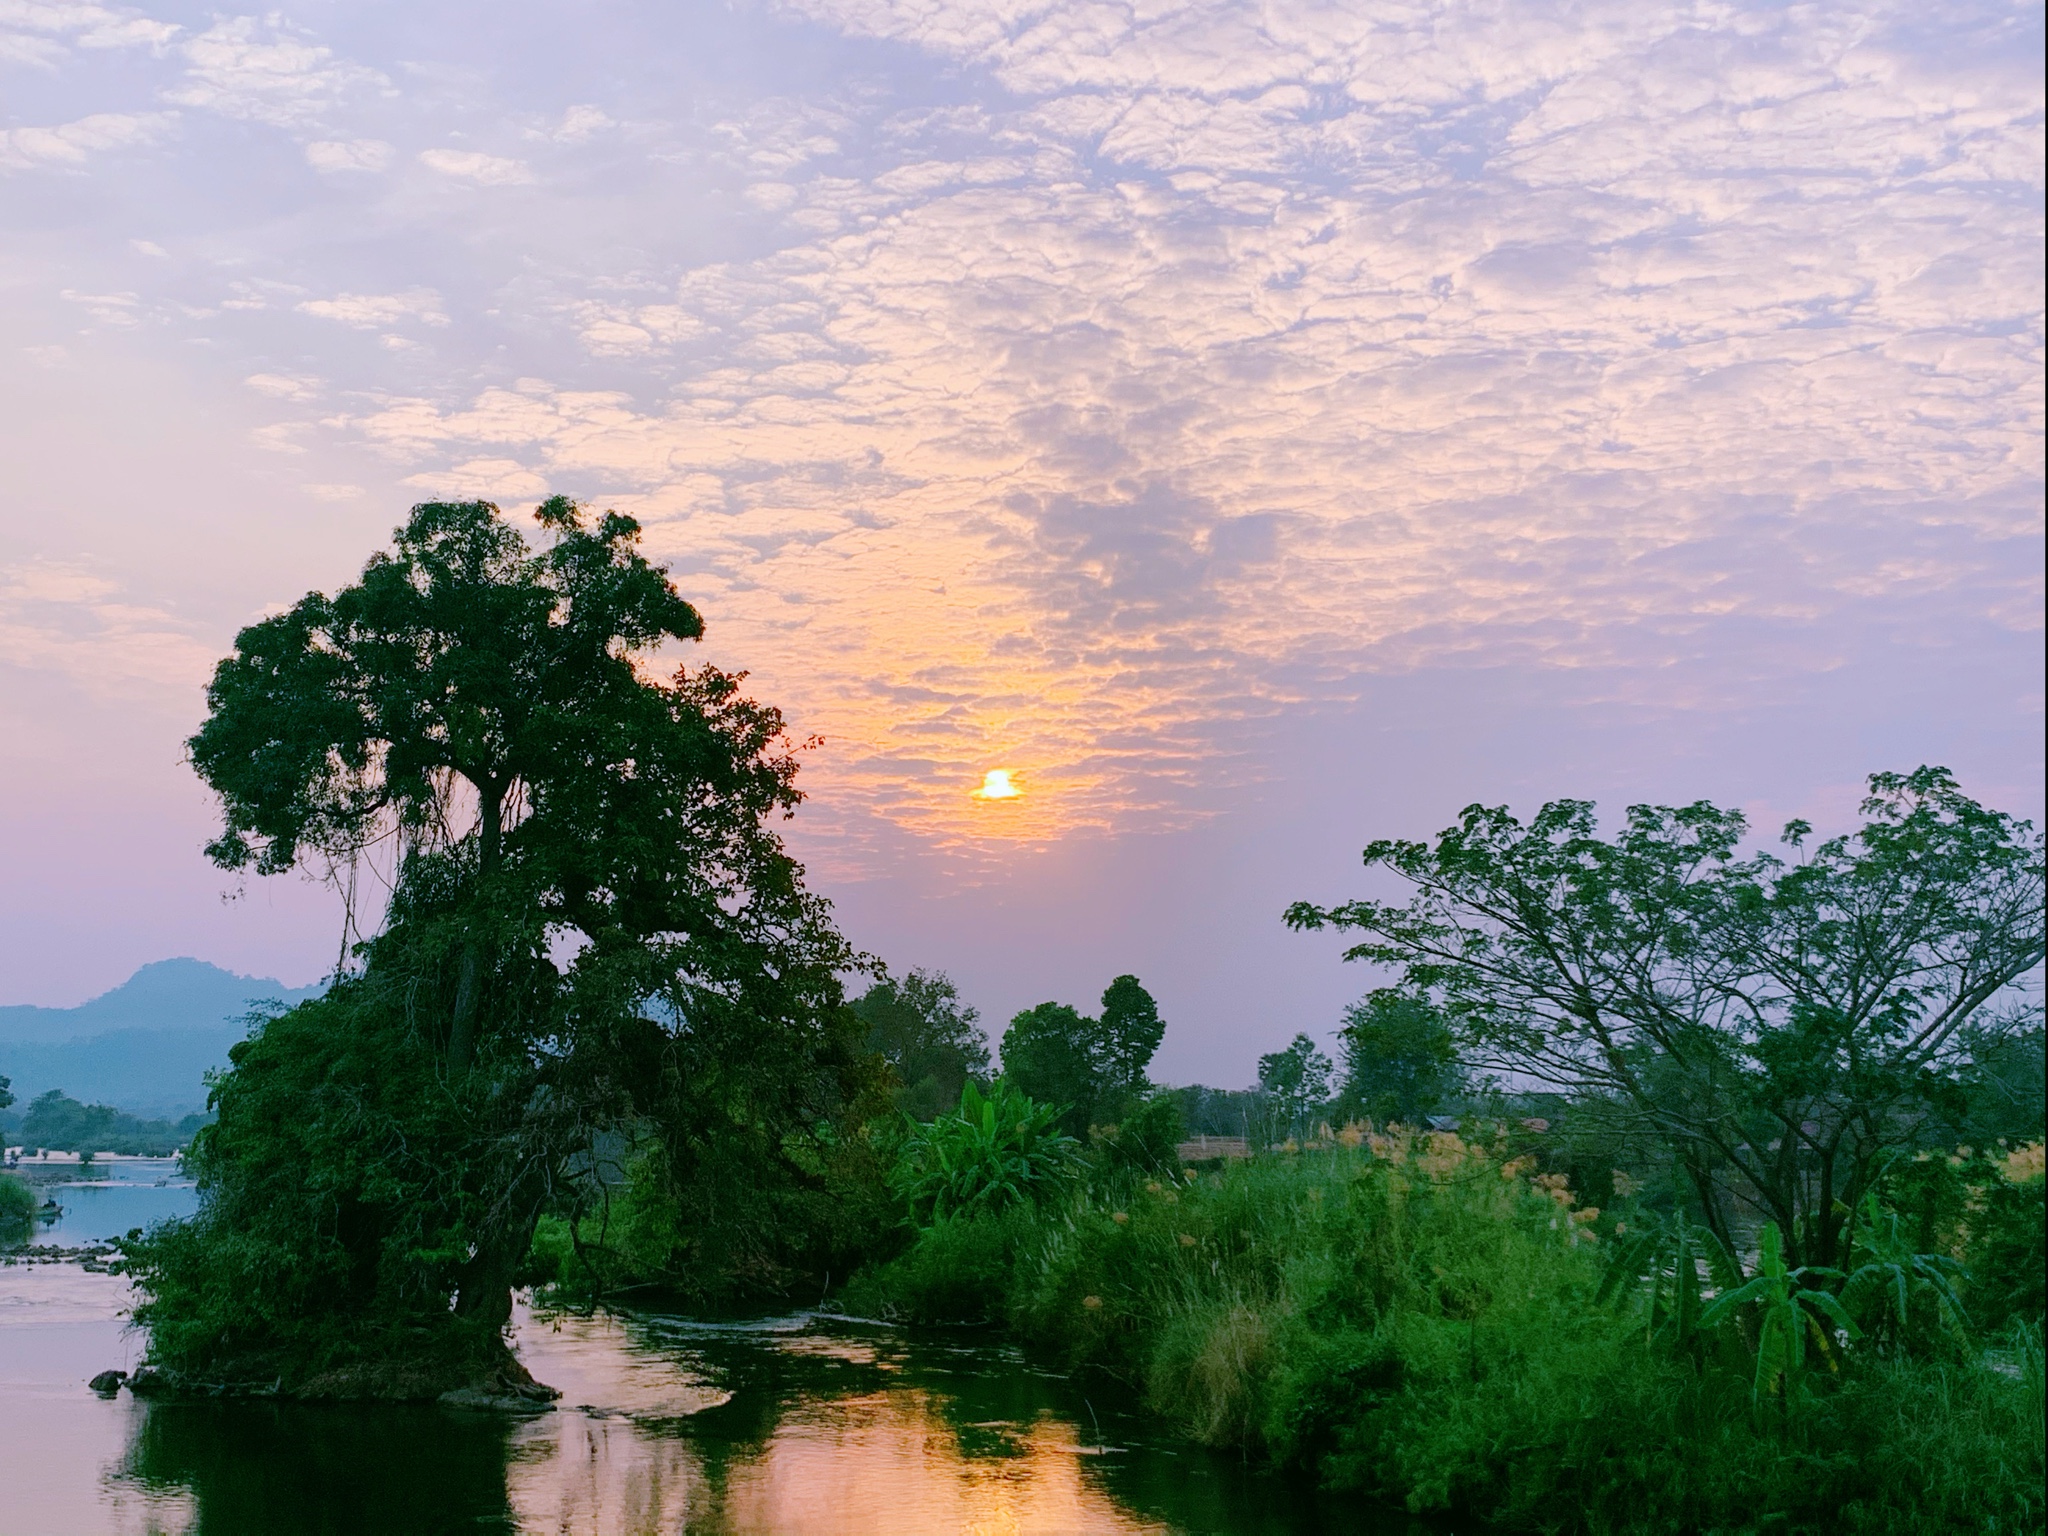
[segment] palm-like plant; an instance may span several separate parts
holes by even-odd
[[[1717,1286],[1727,1288],[1741,1285],[1739,1265],[1711,1231],[1678,1216],[1654,1222],[1610,1250],[1611,1258],[1597,1298],[1603,1303],[1624,1288],[1650,1282],[1645,1319],[1650,1342],[1675,1357],[1702,1363],[1705,1335],[1701,1329],[1707,1305],[1702,1292],[1700,1266],[1702,1259]]]
[[[1853,1268],[1844,1286],[1842,1300],[1849,1313],[1860,1318],[1879,1349],[1904,1348],[1916,1343],[1913,1300],[1930,1295],[1936,1320],[1965,1335],[1968,1331],[1968,1317],[1949,1277],[1963,1272],[1963,1265],[1946,1255],[1916,1253],[1904,1234],[1898,1213],[1883,1209],[1874,1194],[1866,1196],[1852,1251]]]
[[[1078,1142],[1056,1129],[1062,1106],[1039,1104],[999,1077],[985,1094],[971,1079],[964,1088],[959,1109],[926,1125],[913,1124],[891,1175],[892,1189],[908,1205],[912,1221],[923,1228],[960,1214],[997,1211],[1041,1197],[1061,1184],[1077,1160]]]
[[[1861,1331],[1834,1294],[1808,1285],[1809,1278],[1842,1280],[1840,1271],[1811,1266],[1788,1269],[1784,1261],[1780,1231],[1774,1222],[1763,1228],[1757,1271],[1748,1282],[1716,1299],[1700,1318],[1700,1328],[1711,1329],[1746,1305],[1757,1308],[1756,1370],[1752,1394],[1759,1403],[1766,1396],[1785,1398],[1787,1388],[1804,1366],[1809,1336],[1833,1369],[1835,1345],[1823,1321],[1855,1340]]]

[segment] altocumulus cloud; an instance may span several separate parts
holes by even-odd
[[[1915,626],[2035,622],[2042,473],[2041,7],[1954,0],[1845,9],[1593,4],[1083,4],[805,0],[690,18],[742,34],[719,58],[776,57],[773,74],[699,60],[689,29],[594,35],[590,47],[647,63],[644,83],[534,100],[516,32],[461,71],[374,53],[350,60],[288,17],[193,20],[135,113],[188,105],[297,144],[308,182],[292,249],[252,240],[233,280],[296,285],[298,311],[356,329],[433,325],[433,358],[336,354],[321,405],[273,389],[285,425],[388,456],[421,491],[526,496],[550,487],[630,508],[714,620],[713,643],[837,745],[816,767],[822,799],[950,838],[975,836],[966,792],[997,757],[1041,786],[1004,825],[1032,836],[1080,823],[1159,824],[1197,813],[1216,780],[1215,741],[1279,710],[1347,696],[1362,675],[1457,661],[1636,669],[1711,656],[1722,681],[1834,663],[1839,625],[1897,598]],[[519,197],[420,198],[406,177],[341,176],[403,157],[443,179],[530,188]],[[233,334],[244,376],[281,374],[285,303]],[[1728,641],[1747,622],[1788,638],[1766,659]]]

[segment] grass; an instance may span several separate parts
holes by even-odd
[[[1598,1302],[1603,1259],[1597,1221],[1561,1185],[1451,1136],[1393,1137],[1246,1162],[1194,1178],[1101,1180],[1041,1209],[938,1223],[896,1261],[861,1274],[843,1296],[848,1309],[916,1321],[1000,1321],[1050,1360],[1123,1377],[1191,1439],[1306,1468],[1331,1485],[1515,1529],[1546,1531],[2039,1531],[2044,1526],[2039,1334],[2024,1334],[2007,1372],[1978,1360],[1851,1357],[1838,1372],[1810,1371],[1784,1400],[1758,1412],[1750,1400],[1751,1361],[1732,1327],[1698,1366],[1653,1349],[1634,1295]]]

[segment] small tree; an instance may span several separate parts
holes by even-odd
[[[990,1064],[988,1042],[978,1026],[978,1011],[961,1003],[954,983],[942,972],[912,971],[901,980],[884,977],[852,1005],[867,1031],[866,1045],[888,1062],[897,1079],[896,1106],[919,1121],[928,1121],[956,1106],[969,1080],[987,1080]]]
[[[1103,994],[1096,1059],[1100,1093],[1107,1099],[1120,1100],[1119,1118],[1149,1087],[1147,1069],[1162,1040],[1165,1027],[1155,1000],[1135,975],[1125,974],[1114,979]]]
[[[1379,989],[1347,1008],[1341,1034],[1344,1074],[1338,1112],[1384,1124],[1392,1121],[1415,1127],[1464,1087],[1451,1032],[1441,1013],[1426,1000],[1397,989]]]
[[[1442,1010],[1464,1054],[1517,1079],[1605,1097],[1670,1154],[1716,1236],[1731,1247],[1738,1216],[1779,1226],[1790,1265],[1837,1265],[1845,1258],[1846,1222],[1888,1156],[1955,1099],[1970,1053],[2030,1026],[2037,1015],[2013,990],[2043,959],[2044,844],[2032,825],[1978,805],[1941,768],[1872,776],[1861,831],[1819,843],[1793,864],[1767,853],[1738,857],[1746,819],[1703,802],[1682,808],[1635,806],[1612,841],[1597,837],[1590,801],[1552,802],[1525,827],[1502,808],[1472,807],[1434,843],[1375,841],[1364,859],[1408,881],[1415,892],[1407,903],[1361,900],[1326,909],[1302,902],[1286,914],[1291,927],[1362,932],[1347,956],[1398,969],[1409,992]],[[1812,829],[1794,821],[1783,841],[1802,850]]]
[[[1015,1015],[1001,1045],[1005,1075],[1035,1099],[1066,1106],[1061,1122],[1072,1134],[1081,1135],[1091,1126],[1118,1123],[1137,1107],[1150,1085],[1146,1072],[1165,1030],[1155,1001],[1134,975],[1118,976],[1104,992],[1102,1018],[1085,1017],[1069,1005],[1047,1002]]]
[[[1285,1050],[1260,1057],[1258,1070],[1260,1087],[1271,1096],[1277,1122],[1290,1135],[1305,1134],[1312,1115],[1328,1101],[1334,1067],[1329,1057],[1318,1049],[1307,1035],[1299,1032]]]
[[[1016,1014],[1003,1038],[1001,1052],[1004,1075],[1015,1087],[1035,1101],[1058,1107],[1059,1122],[1070,1135],[1085,1134],[1096,1106],[1097,1085],[1091,1044],[1096,1025],[1069,1005],[1046,1002]]]

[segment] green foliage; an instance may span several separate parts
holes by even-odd
[[[1343,1081],[1336,1113],[1342,1118],[1416,1127],[1463,1092],[1465,1086],[1456,1061],[1456,1044],[1442,1014],[1426,1000],[1396,989],[1377,989],[1346,1009],[1342,1031]]]
[[[1965,1341],[1969,1333],[1968,1319],[1954,1283],[1966,1273],[1963,1264],[1945,1254],[1916,1252],[1898,1212],[1883,1208],[1874,1193],[1866,1197],[1856,1229],[1851,1256],[1852,1268],[1840,1292],[1843,1305],[1879,1349],[1923,1352],[1939,1340]]]
[[[1167,1177],[1180,1172],[1178,1146],[1188,1136],[1182,1097],[1171,1090],[1158,1092],[1130,1104],[1120,1124],[1090,1127],[1090,1149],[1098,1168],[1114,1172],[1135,1172],[1154,1177]]]
[[[1071,1134],[1084,1134],[1094,1115],[1097,1084],[1092,1046],[1096,1024],[1068,1005],[1048,1001],[1015,1014],[1001,1042],[1002,1073],[1009,1082],[1038,1102],[1057,1106],[1058,1121]]]
[[[1014,1266],[1038,1235],[1038,1206],[1018,1203],[1005,1210],[970,1212],[921,1228],[914,1243],[894,1261],[859,1272],[837,1299],[836,1306],[850,1314],[918,1324],[982,1325],[1005,1319]]]
[[[11,1090],[11,1079],[4,1075],[0,1075],[0,1110],[5,1110],[9,1108],[16,1102],[15,1097]]]
[[[1839,1371],[1812,1371],[1797,1414],[1766,1430],[1748,1411],[1756,1370],[1735,1326],[1700,1335],[1702,1264],[1712,1244],[1695,1229],[1651,1234],[1664,1282],[1602,1284],[1612,1269],[1591,1220],[1557,1181],[1453,1137],[1384,1138],[1355,1150],[1266,1155],[1193,1179],[1103,1178],[1072,1186],[1059,1201],[933,1227],[903,1256],[862,1276],[847,1293],[863,1313],[936,1321],[1005,1320],[1036,1352],[1067,1369],[1109,1370],[1142,1388],[1155,1408],[1195,1439],[1299,1464],[1332,1484],[1507,1530],[1913,1532],[1936,1529],[2039,1530],[2043,1510],[2039,1386],[1960,1359],[1924,1360],[1845,1344],[1833,1351]],[[1780,1256],[1774,1273],[1804,1320],[1816,1305]],[[1645,1347],[1647,1327],[1671,1341],[1689,1307],[1692,1347]],[[1689,1301],[1672,1289],[1681,1268],[1695,1277]],[[1771,1300],[1759,1292],[1728,1310],[1730,1318]]]
[[[1058,1107],[1038,1103],[999,1077],[985,1094],[971,1081],[964,1087],[957,1112],[911,1128],[890,1175],[890,1186],[920,1228],[962,1216],[1003,1210],[1049,1197],[1074,1173],[1077,1142],[1057,1129]]]
[[[1196,1085],[1167,1090],[1180,1102],[1188,1134],[1251,1139],[1257,1127],[1271,1118],[1270,1098],[1259,1089],[1225,1090]]]
[[[976,1009],[961,1004],[956,986],[944,974],[914,970],[901,980],[884,977],[851,1005],[866,1030],[866,1048],[886,1059],[896,1078],[895,1106],[916,1120],[929,1120],[955,1106],[969,1079],[985,1081],[989,1074],[989,1047],[978,1026]]]
[[[1154,999],[1134,974],[1116,976],[1103,993],[1097,1045],[1094,1052],[1099,1098],[1105,1103],[1131,1103],[1147,1088],[1147,1069],[1162,1039],[1165,1027]]]
[[[1874,774],[1858,833],[1821,842],[1790,864],[1770,854],[1739,857],[1745,818],[1707,804],[1632,807],[1615,837],[1600,838],[1589,801],[1553,801],[1524,826],[1503,809],[1473,806],[1433,844],[1379,840],[1364,855],[1414,887],[1408,903],[1359,900],[1330,909],[1299,903],[1287,913],[1292,926],[1361,931],[1348,957],[1398,969],[1404,990],[1444,1011],[1463,1053],[1482,1066],[1625,1104],[1683,1175],[1706,1223],[1728,1244],[1738,1210],[1759,1209],[1776,1219],[1792,1257],[1826,1265],[1846,1259],[1847,1219],[1890,1156],[1956,1109],[1964,1076],[1998,1041],[2034,1027],[2031,1010],[2008,1007],[2014,985],[2043,961],[2044,841],[2032,826],[1965,797],[1947,770],[1923,767],[1910,774]],[[1783,839],[1801,848],[1811,829],[1794,822]]]
[[[1970,1240],[1964,1258],[1968,1274],[1966,1289],[1973,1319],[1986,1332],[2000,1332],[2017,1322],[2040,1329],[2048,1312],[2048,1216],[2048,1181],[2037,1171],[2029,1177],[1994,1179],[1983,1187],[1980,1207],[1972,1216]]]
[[[18,1131],[24,1146],[85,1153],[106,1152],[134,1155],[167,1156],[188,1144],[210,1116],[190,1115],[175,1123],[161,1120],[143,1120],[109,1106],[83,1104],[54,1088],[32,1099]]]
[[[1716,1343],[1701,1325],[1706,1306],[1700,1273],[1704,1265],[1716,1287],[1724,1291],[1738,1288],[1743,1280],[1738,1262],[1712,1233],[1681,1217],[1652,1218],[1632,1234],[1618,1229],[1608,1250],[1607,1265],[1596,1300],[1604,1303],[1619,1295],[1641,1294],[1639,1289],[1647,1280],[1647,1296],[1642,1298],[1642,1317],[1653,1349],[1666,1359],[1684,1361],[1703,1369]]]
[[[1087,1018],[1069,1005],[1047,1002],[1015,1015],[1000,1045],[1005,1076],[1038,1101],[1062,1105],[1061,1124],[1071,1135],[1082,1136],[1093,1126],[1119,1123],[1147,1089],[1146,1071],[1165,1030],[1154,1001],[1134,976],[1117,977],[1104,993],[1102,1018]]]
[[[1259,1057],[1259,1085],[1272,1103],[1276,1131],[1288,1137],[1308,1134],[1312,1117],[1327,1106],[1334,1065],[1306,1034],[1297,1034],[1286,1049]]]
[[[776,1274],[780,1196],[829,1201],[831,1161],[872,1082],[838,976],[860,966],[769,825],[800,803],[780,714],[743,696],[739,678],[708,667],[652,676],[653,648],[699,636],[700,618],[638,549],[638,524],[555,498],[538,508],[538,550],[488,503],[422,504],[354,584],[246,628],[216,671],[191,759],[220,799],[225,827],[208,851],[222,867],[280,873],[308,858],[350,871],[373,848],[393,849],[395,888],[381,928],[326,997],[262,1025],[214,1090],[221,1121],[198,1138],[201,1214],[138,1242],[132,1260],[157,1363],[195,1372],[241,1371],[302,1381],[336,1369],[368,1383],[381,1356],[397,1381],[416,1362],[506,1360],[498,1336],[542,1214],[580,1220],[603,1192],[591,1169],[604,1144],[658,1141],[660,1177],[694,1270],[744,1284]]]
[[[1753,1396],[1757,1403],[1770,1396],[1786,1403],[1805,1366],[1809,1341],[1831,1369],[1839,1369],[1831,1330],[1838,1329],[1853,1339],[1861,1336],[1858,1326],[1831,1291],[1806,1284],[1809,1276],[1840,1282],[1841,1272],[1806,1266],[1791,1269],[1784,1261],[1781,1238],[1775,1224],[1765,1224],[1756,1273],[1745,1284],[1718,1297],[1700,1318],[1703,1332],[1735,1316],[1740,1307],[1754,1310],[1757,1338]]]
[[[0,1232],[16,1233],[33,1222],[38,1211],[39,1203],[33,1190],[24,1180],[10,1173],[0,1172]]]

